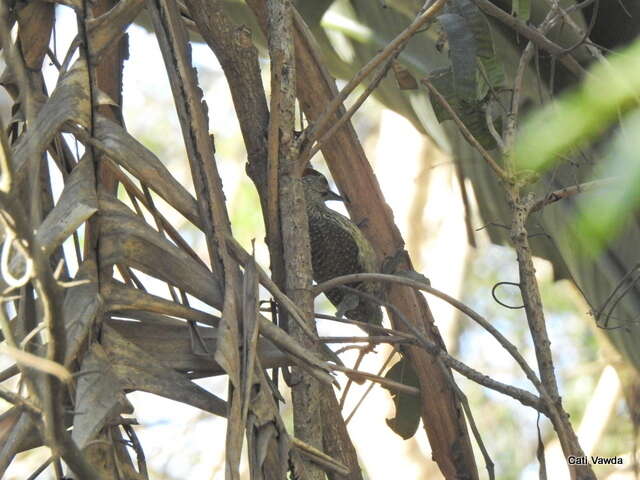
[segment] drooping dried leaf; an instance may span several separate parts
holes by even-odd
[[[101,234],[100,253],[101,267],[118,264],[126,265],[163,280],[187,292],[218,309],[222,308],[222,293],[217,288],[218,283],[212,273],[182,250],[167,240],[159,233],[151,228],[144,220],[137,216],[125,205],[114,197],[105,193],[99,193],[100,214],[99,221]]]
[[[183,321],[181,325],[162,325],[160,329],[158,324],[147,322],[136,322],[112,319],[105,322],[123,337],[144,351],[149,351],[162,359],[164,363],[171,368],[180,372],[191,372],[190,377],[216,376],[225,374],[224,370],[213,360],[213,355],[202,355],[194,353],[191,344],[187,326]],[[284,354],[268,340],[261,338],[258,343],[258,354],[266,369],[289,364],[288,357]],[[217,330],[210,328],[200,328],[199,332],[209,351],[215,351],[217,340]]]
[[[246,424],[247,414],[251,400],[251,393],[254,386],[254,382],[259,382],[259,379],[254,378],[254,369],[257,351],[258,332],[259,334],[257,319],[259,312],[258,278],[255,261],[253,257],[245,267],[243,282],[242,311],[242,334],[243,338],[242,359],[242,373],[241,380],[243,384],[241,392],[242,410],[242,424]]]
[[[65,358],[65,365],[69,365],[76,357],[81,346],[86,340],[94,323],[95,318],[101,307],[102,301],[98,291],[97,272],[95,261],[92,257],[87,257],[80,266],[74,280],[84,280],[88,282],[68,288],[66,292],[63,307],[63,313],[66,325],[67,343]]]
[[[490,149],[495,148],[495,140],[489,131],[485,120],[484,107],[482,101],[473,101],[469,102],[459,97],[454,87],[453,73],[451,68],[449,67],[443,69],[435,70],[427,79],[433,86],[447,101],[456,114],[483,147]],[[438,121],[442,122],[453,118],[449,112],[438,100],[434,95],[430,94],[432,105]]]
[[[159,357],[150,352],[143,350],[125,338],[113,328],[108,325],[104,325],[102,335],[102,343],[114,373],[119,379],[125,389],[139,390],[151,393],[194,406],[208,412],[221,416],[226,416],[227,405],[225,401],[192,382],[183,375],[174,370]]]
[[[121,312],[113,312],[113,318],[121,318],[135,320],[142,322],[154,324],[158,327],[182,325],[184,321],[168,316],[162,314],[158,314],[142,310],[137,310],[133,309]]]
[[[91,48],[92,61],[98,63],[102,54],[116,43],[118,39],[122,36],[127,28],[133,21],[144,6],[144,0],[122,0],[116,3],[114,7],[104,14],[87,22],[87,31]]]
[[[119,428],[105,428],[82,452],[88,462],[96,467],[100,480],[149,480],[148,476],[138,473],[133,465],[131,454]]]
[[[4,446],[4,441],[9,433],[17,424],[21,414],[21,409],[13,407],[5,411],[0,417],[0,437],[3,441]],[[0,449],[1,452],[1,446]]]
[[[101,286],[101,294],[105,302],[105,310],[113,313],[123,312],[125,313],[132,310],[136,310],[159,313],[164,315],[173,316],[199,322],[211,326],[217,326],[219,321],[218,317],[148,293],[141,290],[127,287],[122,284],[113,281],[111,282],[103,282]]]
[[[263,472],[263,466],[268,453],[271,442],[277,438],[278,434],[277,430],[273,424],[269,423],[257,429],[257,431],[251,434],[254,438],[253,447],[250,452],[250,458],[251,466],[254,478],[260,480],[266,477]],[[285,478],[285,476],[281,476],[281,478]]]
[[[394,61],[392,64],[392,69],[398,85],[401,90],[414,90],[418,88],[418,84],[415,78],[407,68],[400,62]]]
[[[161,161],[150,151],[117,124],[100,115],[96,117],[95,135],[107,149],[108,156],[153,190],[196,226],[201,224],[195,199],[189,193],[182,184],[178,182]]]
[[[55,3],[67,6],[77,11],[81,10],[82,6],[82,0],[55,0]]]
[[[242,419],[246,429],[250,470],[253,478],[260,480],[264,478],[282,479],[286,478],[289,442],[284,426],[258,354],[259,312],[259,278],[255,258],[253,257],[245,265],[243,284],[242,324],[243,328],[243,357],[241,382],[243,382],[242,395]],[[273,454],[268,456],[269,450]]]
[[[495,48],[491,33],[491,29],[487,18],[473,2],[472,0],[456,0],[447,4],[447,9],[450,13],[454,13],[463,17],[474,38],[476,46],[475,51],[478,57],[485,58],[495,57]]]
[[[38,245],[43,248],[46,254],[50,254],[70,235],[96,212],[98,208],[98,204],[95,189],[95,180],[93,164],[89,157],[85,156],[73,170],[66,183],[59,200],[44,220],[38,229],[35,238]]]
[[[453,88],[457,97],[469,102],[475,101],[477,92],[476,81],[476,42],[472,32],[464,17],[460,15],[452,13],[445,13],[438,16],[438,21],[446,32],[449,45],[449,54],[452,66],[451,68],[453,75]]]
[[[255,371],[256,380],[250,393],[250,405],[246,421],[246,429],[250,470],[252,478],[261,479],[285,479],[288,465],[290,442],[286,429],[279,413],[278,407],[260,361],[256,358]]]
[[[15,145],[12,157],[16,185],[21,185],[28,173],[26,168],[31,155],[41,155],[59,131],[65,122],[70,121],[85,127],[89,124],[90,105],[87,78],[88,80],[86,62],[80,57],[74,63],[66,74],[61,77],[50,98],[43,105],[29,129],[19,139]]]
[[[85,448],[88,442],[95,438],[106,423],[114,419],[123,411],[130,411],[131,407],[124,394],[123,386],[111,367],[110,362],[101,344],[95,343],[83,360],[80,370],[81,375],[78,380],[77,385],[75,406],[76,412],[73,423],[72,438],[81,449]]]
[[[41,66],[48,47],[54,20],[54,4],[45,2],[30,2],[17,10],[16,14],[19,26],[19,35],[22,55],[24,59],[26,67],[32,70],[39,70]]]
[[[239,467],[245,425],[242,421],[242,405],[241,392],[243,387],[240,356],[241,342],[239,328],[240,318],[238,305],[236,305],[234,295],[227,291],[222,320],[219,325],[219,336],[214,358],[227,374],[229,379],[227,436],[226,437],[226,470],[228,479],[239,479]]]
[[[479,100],[483,99],[489,90],[498,88],[502,86],[504,81],[504,71],[503,60],[496,55],[496,51],[489,23],[487,18],[471,0],[456,0],[447,4],[448,11],[461,16],[465,21],[469,30],[472,34],[475,42],[478,70],[477,75],[477,93],[475,99],[468,100]]]

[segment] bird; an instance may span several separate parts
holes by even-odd
[[[350,219],[327,206],[325,202],[332,200],[345,201],[342,197],[331,190],[327,178],[321,173],[311,168],[307,168],[302,177],[309,231],[313,280],[319,283],[344,275],[362,273],[378,273],[380,269],[380,262],[371,244],[357,225]],[[376,325],[382,325],[382,312],[380,304],[337,286],[324,292],[328,299],[337,309],[336,317],[344,316],[349,319]],[[351,283],[346,286],[377,298],[381,299],[384,293],[381,282],[368,281]]]

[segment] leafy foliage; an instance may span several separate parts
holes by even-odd
[[[395,407],[395,416],[386,420],[390,428],[403,439],[408,439],[414,436],[418,428],[420,417],[420,405],[417,397],[401,392],[391,392]],[[392,366],[387,372],[385,377],[400,383],[417,388],[419,388],[419,384],[418,379],[409,362],[403,359]]]
[[[362,476],[332,389],[331,367],[316,354],[309,285],[301,281],[311,273],[299,260],[304,234],[303,200],[295,181],[296,163],[319,136],[312,125],[298,138],[293,130],[294,105],[294,66],[279,64],[295,39],[300,107],[309,121],[325,118],[328,128],[339,121],[343,109],[323,110],[335,94],[316,41],[333,73],[349,80],[373,57],[378,98],[455,154],[462,183],[471,178],[485,222],[495,222],[528,197],[538,195],[540,209],[568,196],[567,192],[545,196],[549,188],[611,175],[621,179],[612,196],[572,209],[572,200],[547,209],[539,224],[559,241],[532,248],[553,261],[559,276],[571,276],[584,291],[597,317],[631,318],[638,293],[627,267],[635,251],[628,240],[636,238],[639,169],[637,159],[639,43],[595,68],[578,87],[534,113],[517,133],[513,116],[503,115],[504,131],[489,132],[490,108],[498,105],[506,111],[500,92],[512,83],[522,102],[546,101],[555,89],[556,63],[531,66],[507,30],[488,20],[473,0],[449,0],[436,20],[447,38],[445,56],[432,19],[390,51],[384,50],[402,36],[420,4],[410,0],[389,1],[389,6],[371,0],[296,2],[316,40],[298,15],[273,15],[288,2],[212,2],[160,0],[146,3],[165,62],[195,187],[193,196],[159,158],[126,130],[119,110],[124,33],[146,5],[140,0],[94,3],[64,0],[76,17],[78,36],[59,58],[48,47],[56,20],[55,2],[4,2],[0,9],[0,38],[7,68],[1,82],[14,100],[8,127],[0,132],[0,225],[3,232],[1,325],[5,352],[16,362],[1,374],[4,381],[20,375],[20,389],[0,389],[1,396],[13,404],[4,415],[0,475],[19,451],[39,445],[49,445],[58,472],[63,460],[79,478],[148,478],[144,455],[129,424],[128,392],[147,391],[227,418],[227,478],[239,478],[242,445],[246,434],[252,478],[284,478],[290,465],[300,477],[321,478],[320,464],[334,478]],[[391,297],[402,312],[391,315],[394,325],[411,330],[414,353],[387,371],[386,378],[415,387],[420,397],[395,392],[396,416],[387,424],[405,439],[415,435],[421,415],[439,468],[449,477],[478,478],[469,436],[450,371],[453,367],[483,385],[512,395],[549,416],[565,441],[575,438],[553,382],[537,395],[486,377],[447,355],[424,298],[399,286]],[[209,116],[191,59],[187,27],[206,39],[227,73],[249,158],[249,172],[260,194],[274,274],[272,279],[233,237],[209,126]],[[348,125],[319,143],[342,190],[355,189],[350,207],[370,215],[376,247],[390,256],[403,243],[353,130]],[[296,404],[296,429],[306,426],[306,413],[323,410],[325,438],[312,446],[292,437],[280,415],[280,396],[265,369],[294,366],[306,385],[322,385],[314,405]],[[592,52],[580,29],[586,27],[581,11],[563,15],[537,2],[514,0],[510,5],[517,22],[509,25],[539,44],[526,22],[553,14],[573,28],[551,30],[546,41],[573,46],[559,56],[560,63],[573,60],[574,75]],[[460,134],[448,111],[413,86],[427,76],[484,150],[502,148],[507,155],[504,178],[489,176]],[[258,57],[247,28],[233,26],[230,15],[269,37],[273,95],[270,119]],[[208,253],[202,258],[157,205],[166,205],[205,238]],[[640,365],[637,330],[607,332],[632,365]],[[604,156],[595,168],[573,169],[574,163],[558,165],[558,158],[588,147]],[[192,381],[211,374],[229,377],[229,393],[224,400]],[[259,295],[267,291],[289,322],[288,330],[264,317]],[[528,187],[509,167],[547,171],[547,182]],[[404,90],[384,76],[390,66],[413,82]],[[57,73],[50,92],[45,88],[44,64],[50,60]],[[498,181],[507,186],[510,202],[503,199]],[[123,445],[133,444],[137,466]],[[581,447],[564,443],[565,454]],[[536,373],[525,372],[538,389]],[[526,263],[520,274],[534,275]],[[285,249],[274,240],[283,233]],[[611,244],[614,233],[623,249]],[[510,139],[517,138],[512,157]]]

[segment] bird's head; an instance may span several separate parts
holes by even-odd
[[[302,179],[306,202],[309,204],[319,204],[331,200],[345,201],[339,194],[331,191],[328,181],[324,175],[314,169],[308,168],[304,171]]]

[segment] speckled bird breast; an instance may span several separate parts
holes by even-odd
[[[358,227],[349,219],[341,214],[322,205],[307,208],[309,223],[309,228],[313,274],[314,280],[319,283],[339,276],[357,273],[370,273],[378,271],[378,262],[373,249]],[[378,324],[382,323],[382,315],[381,308],[376,304],[361,298],[359,305],[355,308],[348,310],[345,314],[349,319]],[[377,282],[347,284],[348,286],[376,296],[380,299],[381,285]],[[338,306],[345,295],[344,291],[338,288],[324,292],[334,306]]]

